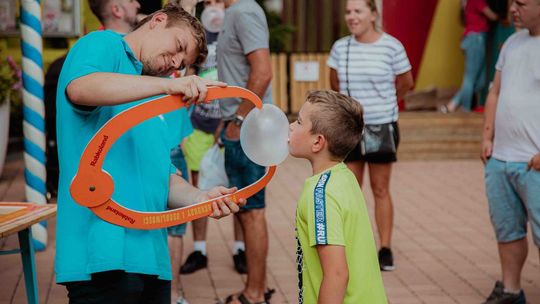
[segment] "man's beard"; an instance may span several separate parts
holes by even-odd
[[[146,60],[142,60],[143,67],[142,71],[142,75],[151,76],[161,77],[168,76],[171,74],[166,71],[163,73],[161,73],[157,70],[152,68],[152,65],[150,61]]]
[[[157,75],[156,71],[151,68],[151,63],[147,60],[142,59],[141,62],[143,66],[142,71],[142,75],[153,76],[157,76],[156,73]]]
[[[124,22],[125,22],[130,25],[130,26],[133,30],[138,23],[137,20],[137,16],[130,17],[126,16],[124,18]]]

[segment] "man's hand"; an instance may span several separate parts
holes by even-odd
[[[233,123],[229,123],[225,131],[225,138],[227,139],[234,140],[238,140],[240,137],[240,127]]]
[[[537,171],[540,171],[540,153],[534,156],[531,159],[528,164],[528,169],[530,170],[531,168]]]
[[[186,76],[168,80],[165,92],[170,95],[182,95],[184,96],[183,100],[189,104],[194,103],[200,103],[204,101],[207,95],[208,90],[208,86],[226,87],[228,84],[221,82],[212,80],[204,79],[194,75],[190,76]]]
[[[220,199],[212,204],[213,213],[209,216],[216,219],[232,214],[230,213],[237,213],[240,209],[240,207],[246,205],[246,199],[240,199],[237,204],[230,198],[225,199]],[[199,201],[201,202],[224,195],[231,194],[237,191],[236,187],[231,188],[227,188],[220,186],[213,188],[207,192],[205,192]]]
[[[482,143],[481,158],[483,163],[486,164],[489,159],[491,156],[493,148],[493,142],[492,140],[484,139]]]

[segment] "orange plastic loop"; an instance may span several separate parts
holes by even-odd
[[[133,127],[150,118],[176,110],[186,106],[179,96],[168,95],[141,104],[131,108],[117,115],[107,122],[94,136],[90,141],[82,154],[78,171],[71,185],[70,192],[73,198],[78,204],[88,207],[98,216],[107,222],[126,227],[138,229],[159,229],[184,223],[213,214],[211,204],[220,199],[230,199],[237,203],[240,199],[246,199],[264,188],[271,179],[276,170],[275,166],[269,168],[264,176],[258,181],[232,194],[178,209],[160,212],[142,212],[129,209],[124,207],[112,200],[112,196],[114,192],[114,180],[102,167],[106,155],[114,143],[120,136]],[[238,87],[227,87],[223,88],[211,87],[208,91],[205,103],[216,99],[237,97],[249,100],[258,108],[262,108],[262,101],[257,95],[246,89]]]

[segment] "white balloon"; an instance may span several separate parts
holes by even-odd
[[[240,132],[240,143],[245,153],[251,161],[262,166],[268,166],[277,165],[284,161],[288,155],[288,146],[289,124],[287,117],[278,107],[270,104],[264,104],[262,109],[255,108],[251,110],[243,122]]]
[[[203,10],[201,17],[201,22],[204,28],[208,31],[213,33],[217,33],[221,31],[222,26],[224,17],[224,10],[214,7],[208,7]]]

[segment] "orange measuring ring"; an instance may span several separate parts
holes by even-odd
[[[157,229],[173,226],[195,220],[212,214],[212,203],[223,198],[229,198],[236,203],[241,199],[246,199],[263,189],[272,178],[276,170],[276,166],[269,167],[265,175],[256,182],[233,193],[181,208],[159,212],[145,212],[129,209],[119,204],[112,199],[114,188],[114,180],[102,167],[106,155],[116,140],[129,129],[150,118],[179,109],[187,105],[179,95],[168,95],[135,106],[118,114],[111,119],[95,134],[86,147],[81,157],[78,170],[70,186],[70,192],[75,202],[88,208],[102,219],[110,223],[125,227],[137,229]],[[262,108],[262,101],[255,93],[243,88],[230,86],[225,88],[213,87],[209,88],[205,102],[217,99],[238,97],[249,100],[258,108]]]

